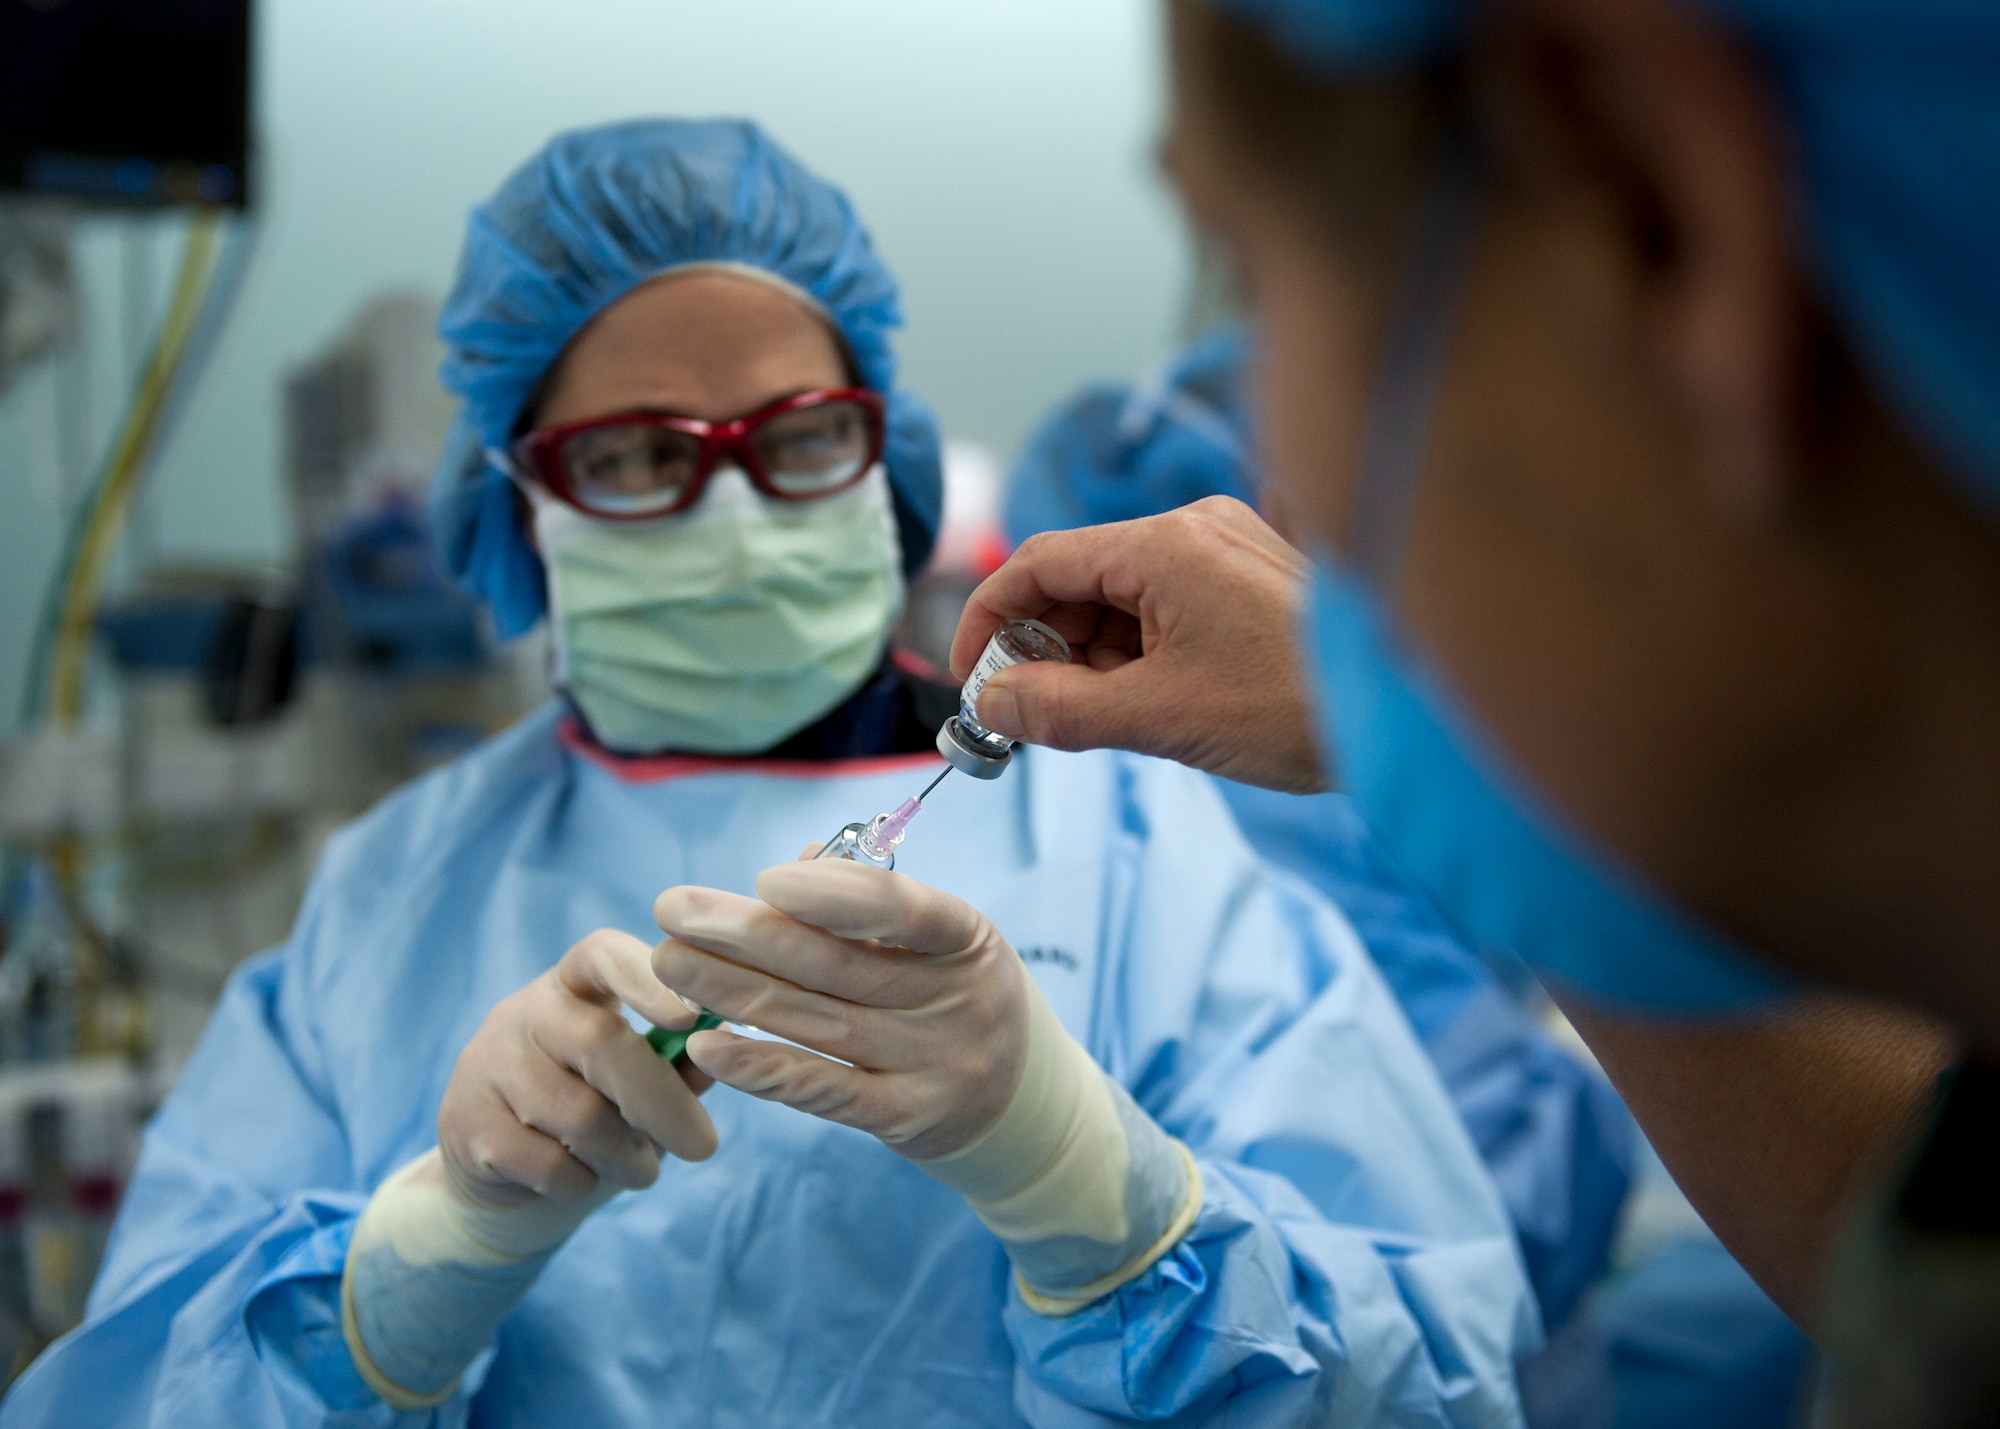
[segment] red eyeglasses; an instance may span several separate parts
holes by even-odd
[[[804,392],[725,423],[646,413],[623,413],[536,431],[519,439],[511,449],[517,461],[557,497],[588,515],[609,520],[645,520],[679,512],[695,504],[724,455],[733,458],[763,494],[782,501],[805,501],[829,496],[855,485],[881,457],[885,430],[884,403],[878,394],[861,388]]]

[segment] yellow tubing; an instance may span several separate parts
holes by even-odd
[[[100,592],[175,378],[195,332],[213,274],[223,220],[218,214],[202,213],[193,218],[167,314],[119,430],[104,480],[65,588],[52,662],[50,716],[56,728],[73,728],[82,718],[87,658]]]

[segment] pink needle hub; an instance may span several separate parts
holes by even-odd
[[[889,853],[903,841],[908,826],[922,807],[919,797],[913,797],[906,800],[893,811],[879,815],[871,821],[866,834],[869,843],[882,853]]]

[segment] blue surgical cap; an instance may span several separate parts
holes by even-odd
[[[1994,519],[2000,519],[2000,4],[1993,0],[1684,0],[1742,34],[1771,74],[1800,157],[1805,226],[1822,293],[1876,381],[1956,480]],[[1304,67],[1332,76],[1420,65],[1447,52],[1476,16],[1477,0],[1209,0],[1258,26]]]
[[[1056,410],[1037,430],[1010,475],[1004,512],[1007,535],[1016,544],[1035,533],[1144,517],[1217,494],[1254,502],[1253,478],[1246,448],[1245,369],[1249,342],[1245,329],[1232,324],[1194,341],[1134,386],[1106,383],[1087,387]]]
[[[446,569],[462,586],[488,601],[503,639],[530,629],[545,611],[545,572],[522,531],[509,481],[487,454],[507,447],[535,387],[573,336],[589,319],[633,288],[675,267],[704,261],[745,264],[781,278],[816,301],[838,327],[862,385],[886,395],[889,415],[885,459],[907,571],[919,568],[933,546],[943,507],[940,441],[936,420],[921,401],[897,387],[889,336],[901,323],[897,286],[844,194],[807,171],[749,122],[640,120],[561,134],[508,178],[470,217],[459,269],[438,326],[448,349],[441,380],[463,403],[433,481],[430,500],[432,536]]]

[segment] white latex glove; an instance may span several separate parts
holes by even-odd
[[[420,1408],[442,1401],[553,1252],[590,1213],[622,1189],[642,1188],[656,1180],[662,1150],[685,1160],[704,1160],[716,1147],[716,1132],[696,1096],[709,1079],[666,1063],[624,1019],[621,1003],[664,1027],[686,1027],[695,1015],[651,974],[647,945],[621,931],[599,930],[572,947],[557,965],[496,1006],[460,1055],[439,1109],[439,1146],[398,1170],[378,1188],[355,1228],[342,1283],[343,1326],[357,1369],[374,1390],[396,1408]]]
[[[1027,1303],[1041,1313],[1067,1313],[1143,1272],[1185,1234],[1201,1204],[1200,1180],[1191,1157],[1108,1079],[1056,1018],[1013,950],[986,918],[967,903],[908,877],[836,859],[782,864],[759,875],[760,900],[692,886],[669,889],[655,902],[656,920],[671,937],[655,949],[653,967],[662,982],[727,1019],[801,1043],[795,1048],[714,1029],[689,1039],[689,1058],[718,1082],[876,1135],[927,1173],[958,1191],[1008,1247]]]

